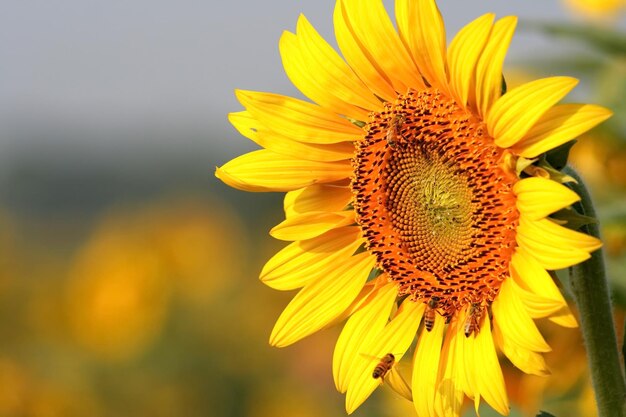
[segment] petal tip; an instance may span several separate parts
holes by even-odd
[[[280,348],[288,346],[290,343],[286,342],[283,337],[279,337],[278,333],[275,327],[271,334],[269,340],[269,344],[270,346]]]

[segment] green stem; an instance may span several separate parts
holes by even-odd
[[[580,314],[581,329],[583,333],[589,361],[590,371],[600,417],[624,417],[624,413],[626,397],[626,386],[619,357],[617,341],[608,284],[606,275],[603,251],[599,249],[591,254],[591,258],[585,262],[571,268],[570,273],[572,289]],[[584,215],[597,218],[590,195],[581,178],[571,167],[565,167],[562,171],[576,179],[577,184],[569,184],[582,199],[575,207]],[[600,238],[598,222],[583,227],[584,232],[595,237]]]

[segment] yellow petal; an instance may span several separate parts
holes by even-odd
[[[372,372],[382,357],[391,352],[395,356],[396,362],[401,360],[413,341],[424,310],[424,304],[420,302],[416,303],[406,299],[398,310],[395,316],[377,336],[363,344],[362,348],[365,355],[361,355],[356,359],[354,369],[348,381],[348,388],[346,398],[346,410],[349,415],[360,406],[379,385],[380,381],[372,377]]]
[[[611,111],[599,106],[587,104],[562,104],[554,107],[547,111],[527,133],[523,139],[513,146],[514,152],[526,158],[533,158],[572,140],[591,129],[612,115]]]
[[[473,351],[469,345],[474,343],[473,337],[465,337],[463,322],[454,318],[450,324],[455,326],[454,335],[455,333],[455,355],[457,362],[464,364],[458,367],[456,375],[457,383],[460,387],[470,399],[475,399],[476,397],[480,397],[478,390],[478,385],[476,381],[476,377],[471,370],[466,364],[473,362]]]
[[[414,405],[418,416],[423,417],[438,417],[435,413],[435,398],[438,379],[438,373],[440,361],[443,333],[445,325],[443,320],[436,320],[433,327],[432,332],[422,331],[415,350],[412,379],[413,399]]]
[[[370,281],[368,281],[348,308],[328,324],[326,327],[331,327],[344,322],[353,314],[360,310],[368,299],[371,294],[387,283],[389,279],[387,275],[383,273],[376,278]]]
[[[521,214],[531,220],[537,220],[545,217],[580,200],[580,198],[574,191],[563,185],[551,180],[539,177],[533,177],[520,180],[514,185],[513,190],[517,197],[516,202],[517,207]]]
[[[364,109],[377,109],[380,105],[380,101],[376,98],[365,84],[361,81],[350,67],[340,56],[318,33],[302,14],[297,22],[297,35],[303,48],[311,66],[311,72],[319,78],[319,74],[327,74],[326,78],[334,80],[335,84],[332,94],[344,102],[349,103]]]
[[[537,295],[541,295],[558,303],[562,306],[566,305],[565,301],[561,293],[552,278],[536,259],[529,254],[528,251],[518,247],[513,255],[511,259],[511,270],[513,273],[513,277],[521,287],[528,290]]]
[[[508,415],[509,411],[508,400],[501,368],[499,363],[492,336],[490,324],[489,316],[485,315],[483,324],[478,334],[474,334],[473,355],[474,360],[467,365],[474,367],[466,372],[471,372],[475,377],[480,394],[490,406],[503,415]]]
[[[320,212],[325,211],[332,212],[341,211],[346,208],[352,199],[352,191],[347,187],[342,187],[327,185],[313,185],[308,187],[286,193],[284,200],[284,209],[286,217],[290,217],[299,214],[310,212]]]
[[[215,175],[229,186],[245,191],[263,192],[268,191],[290,191],[317,183],[324,183],[338,181],[352,176],[352,167],[350,162],[325,162],[309,161],[277,154],[268,150],[258,150],[240,156],[230,161],[221,167],[216,169]]]
[[[479,377],[476,373],[476,369],[474,356],[476,355],[476,347],[475,334],[465,338],[464,319],[462,322],[460,317],[467,317],[463,315],[469,311],[467,308],[464,313],[459,314],[459,319],[453,319],[453,322],[457,322],[455,333],[464,335],[462,337],[458,336],[459,349],[462,350],[462,355],[464,366],[464,378],[460,381],[464,391],[468,397],[474,401],[475,408],[477,411],[480,404],[481,395],[480,390]]]
[[[318,104],[340,115],[344,115],[359,120],[367,120],[369,111],[344,100],[333,93],[335,91],[344,91],[343,83],[345,79],[336,79],[335,70],[323,69],[320,62],[324,57],[309,53],[311,45],[307,44],[311,39],[297,37],[294,33],[284,32],[279,41],[279,48],[285,72],[293,84],[306,96]]]
[[[589,258],[589,253],[601,247],[601,242],[594,237],[559,226],[549,219],[529,220],[521,215],[516,238],[521,248],[526,251],[536,259],[543,268],[553,270],[565,268],[579,263]]]
[[[564,308],[555,313],[549,317],[549,320],[561,326],[568,328],[574,328],[578,327],[578,323],[577,323],[576,319],[571,312],[568,306],[565,306]]]
[[[376,338],[387,322],[397,295],[397,285],[393,283],[388,284],[371,293],[364,302],[362,308],[351,316],[346,323],[336,343],[333,358],[333,376],[338,391],[344,393],[348,388],[348,381],[353,376],[355,364],[363,351],[362,347],[367,341]]]
[[[515,269],[511,265],[511,275],[512,279],[511,283],[528,313],[533,319],[546,317],[560,310],[566,303],[563,298],[557,299],[550,298],[542,294],[535,293],[521,286],[517,283],[520,282],[524,285],[523,279],[519,277],[519,275]],[[543,268],[539,267],[544,273]]]
[[[333,18],[334,22],[335,34],[339,48],[347,62],[362,81],[378,96],[387,101],[393,101],[396,97],[396,93],[390,80],[388,79],[383,70],[359,38],[356,27],[353,21],[355,17],[348,14],[345,2],[342,0],[338,0],[335,6]]]
[[[337,263],[336,268],[323,277],[308,284],[298,293],[288,305],[278,319],[270,336],[270,344],[279,347],[287,346],[319,330],[349,307],[352,302],[358,295],[375,263],[375,258],[366,252],[348,258]]]
[[[412,401],[412,390],[410,386],[402,375],[397,366],[391,369],[385,378],[385,383],[397,393],[401,396],[410,401]]]
[[[492,306],[494,318],[499,324],[503,336],[506,341],[525,349],[540,352],[549,352],[551,349],[544,339],[518,296],[514,291],[514,287],[511,279],[505,279],[500,287],[500,291]]]
[[[486,117],[488,130],[497,145],[504,148],[511,147],[524,137],[540,118],[574,88],[579,81],[570,77],[551,77],[533,81],[522,85],[508,92],[496,101]]]
[[[440,369],[440,373],[435,406],[436,411],[439,416],[446,416],[455,417],[459,416],[463,404],[464,394],[463,386],[465,382],[466,367],[470,364],[464,363],[463,358],[458,356],[463,354],[462,346],[464,335],[458,328],[456,320],[448,328],[442,348],[441,361],[443,368]]]
[[[421,73],[431,85],[443,90],[447,90],[446,61],[446,37],[443,19],[434,0],[420,0],[416,1],[406,0],[396,0],[396,19],[401,38],[411,53]]]
[[[258,120],[260,125],[265,126],[275,132],[294,140],[307,143],[324,144],[332,144],[340,142],[349,142],[354,141],[363,136],[363,130],[330,110],[305,101],[277,94],[240,90],[236,90],[236,97],[252,116]]]
[[[409,53],[403,44],[390,19],[381,0],[343,0],[343,5],[348,26],[354,39],[370,62],[370,66],[377,67],[378,71],[387,79],[395,91],[405,93],[410,87],[417,88],[423,86],[422,78]]]
[[[486,44],[476,67],[476,75],[475,92],[476,108],[481,116],[485,118],[492,106],[501,95],[502,79],[502,70],[507,51],[513,35],[517,22],[517,18],[512,16],[507,16],[497,21],[494,25],[489,38]]]
[[[282,240],[291,241],[311,239],[320,235],[330,230],[340,227],[349,225],[355,222],[355,214],[353,210],[345,211],[332,213],[328,212],[311,212],[289,217],[275,227],[271,229],[270,234],[274,238]]]
[[[259,145],[275,153],[295,158],[300,158],[312,161],[319,161],[330,162],[351,159],[354,153],[354,145],[350,142],[343,142],[332,144],[322,145],[298,142],[287,137],[274,132],[261,125],[259,121],[246,111],[246,112],[229,113],[229,120],[238,131],[244,136],[250,139]]]
[[[493,332],[494,340],[499,349],[504,353],[514,366],[526,373],[541,376],[546,376],[550,374],[542,354],[523,348],[508,341],[504,338],[500,329],[498,320],[496,316],[493,325]]]
[[[471,82],[475,77],[476,65],[490,34],[495,16],[494,14],[489,13],[480,17],[464,27],[455,37],[451,43],[448,50],[448,61],[450,73],[450,84],[454,93],[456,94],[459,104],[465,106],[468,101]]]
[[[293,242],[274,255],[264,266],[259,278],[269,287],[279,290],[290,290],[302,287],[313,280],[320,278],[336,267],[338,261],[350,257],[362,243],[360,236],[360,229],[356,227],[345,227],[332,230],[318,237],[308,240]]]

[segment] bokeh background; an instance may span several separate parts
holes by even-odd
[[[232,93],[235,87],[300,96],[282,72],[277,44],[282,30],[292,30],[301,11],[333,45],[332,0],[240,2],[135,0],[131,1],[35,0],[0,2],[0,416],[148,416],[283,417],[344,416],[343,397],[334,390],[330,364],[338,329],[329,329],[283,350],[266,344],[274,321],[293,294],[266,289],[256,278],[264,261],[283,245],[268,236],[267,231],[282,219],[280,194],[251,194],[229,189],[213,177],[214,167],[255,147],[227,124],[226,113],[241,110]],[[626,46],[623,0],[587,2],[583,0],[504,2],[481,0],[439,0],[449,35],[483,12],[520,15],[521,22],[508,57],[506,74],[510,86],[538,76],[564,74],[582,79],[573,99],[610,106],[616,117],[580,140],[573,150],[572,160],[587,179],[598,203],[621,337],[626,296]],[[540,323],[555,351],[546,355],[554,375],[546,379],[522,375],[504,361],[514,416],[533,415],[541,408],[559,416],[593,416],[595,411],[579,332]],[[354,416],[412,416],[411,404],[382,388]]]

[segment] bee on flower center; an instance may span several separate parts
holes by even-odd
[[[372,376],[375,379],[379,379],[383,380],[385,376],[393,366],[395,362],[395,357],[392,353],[388,353],[380,359],[379,363],[376,366],[373,371]]]
[[[478,334],[480,330],[480,322],[483,316],[484,312],[484,307],[479,303],[472,303],[469,308],[467,316],[464,325],[464,333],[467,338],[473,333]]]
[[[440,298],[436,296],[432,296],[428,302],[424,314],[424,325],[427,331],[431,331],[434,325],[437,307],[439,303]]]
[[[395,148],[400,137],[405,139],[401,131],[402,126],[404,125],[405,119],[405,115],[400,113],[394,115],[389,124],[386,135],[386,140],[388,144],[391,148]]]

